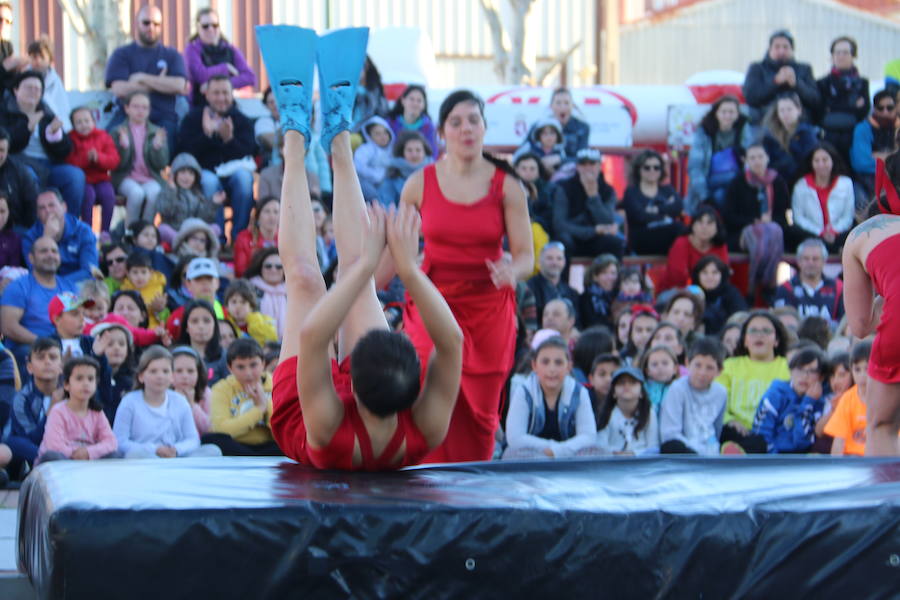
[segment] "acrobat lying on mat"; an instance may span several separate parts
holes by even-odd
[[[259,26],[257,36],[279,109],[284,138],[285,170],[279,231],[280,254],[284,265],[289,308],[279,363],[274,376],[272,430],[281,449],[291,458],[321,468],[356,470],[393,469],[415,464],[444,439],[458,392],[462,357],[462,333],[443,297],[416,264],[420,223],[417,211],[407,207],[387,216],[381,208],[366,208],[352,159],[349,130],[357,80],[364,61],[368,29],[339,30],[319,38],[314,31],[291,26]],[[317,260],[314,221],[304,163],[309,134],[313,67],[318,57],[323,125],[320,143],[332,154],[334,178],[334,225],[339,263],[339,279],[327,293]],[[414,347],[403,334],[390,332],[375,291],[373,273],[387,242],[399,276],[418,308],[436,347],[420,390],[420,366]],[[338,335],[337,358],[333,352],[334,334]]]

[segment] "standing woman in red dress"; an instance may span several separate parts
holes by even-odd
[[[508,164],[483,153],[485,128],[483,101],[470,91],[459,90],[449,95],[440,106],[438,132],[446,145],[446,152],[441,160],[413,174],[403,189],[400,201],[416,206],[421,214],[425,247],[422,268],[444,296],[464,334],[463,366],[460,391],[445,441],[425,458],[425,462],[452,462],[488,460],[493,456],[495,433],[499,425],[501,393],[514,361],[516,325],[515,283],[531,274],[534,262],[531,229],[524,190]],[[424,362],[430,354],[432,345],[414,303],[407,298],[403,326]],[[505,235],[513,259],[504,261],[502,244]]]

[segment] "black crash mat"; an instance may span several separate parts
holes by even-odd
[[[743,457],[710,459],[672,458],[581,460],[532,463],[483,463],[413,469],[398,473],[358,474],[319,472],[280,459],[228,458],[47,463],[37,469],[23,486],[20,498],[19,562],[42,598],[187,598],[487,598],[897,598],[900,594],[900,460]]]

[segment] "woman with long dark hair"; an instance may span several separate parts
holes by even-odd
[[[711,254],[717,256],[727,264],[729,260],[726,242],[726,232],[720,216],[716,208],[709,204],[701,204],[694,213],[688,233],[676,239],[669,251],[665,278],[659,287],[659,291],[688,285],[692,268],[703,257]]]
[[[406,87],[386,117],[397,140],[403,131],[412,131],[421,134],[429,146],[433,154],[438,154],[437,138],[435,126],[428,112],[426,89],[420,85],[413,84]]]
[[[855,198],[853,182],[847,175],[845,164],[836,148],[827,142],[822,142],[815,147],[806,158],[800,170],[800,176],[794,187],[792,195],[792,208],[794,224],[802,230],[809,237],[820,237],[826,243],[830,252],[834,252],[842,246],[854,222],[854,210]]]
[[[684,233],[686,228],[681,221],[683,205],[682,199],[671,185],[662,183],[666,176],[665,166],[662,156],[654,150],[647,149],[643,151],[633,159],[631,168],[630,185],[626,190],[623,201],[629,228],[628,236],[632,249],[639,254],[667,254],[676,238]]]
[[[738,148],[746,148],[753,142],[753,132],[746,117],[740,111],[740,102],[735,96],[725,95],[714,103],[701,121],[695,133],[688,157],[688,170],[690,185],[686,203],[688,211],[692,212],[701,203],[711,201],[721,210],[728,185],[741,171]]]
[[[413,205],[421,212],[426,251],[422,267],[446,299],[465,335],[465,344],[460,392],[445,442],[426,457],[426,462],[452,462],[490,459],[493,453],[495,432],[499,424],[501,392],[514,361],[516,328],[515,283],[532,273],[534,262],[531,231],[526,201],[521,185],[507,163],[483,153],[485,126],[483,101],[469,90],[459,90],[450,94],[440,107],[438,131],[447,147],[441,160],[413,174],[403,190],[401,202]],[[430,354],[432,345],[414,303],[406,302],[404,325],[424,364]],[[503,236],[508,238],[511,261],[502,259]]]

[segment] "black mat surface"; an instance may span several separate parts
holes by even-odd
[[[23,485],[20,497],[19,562],[42,598],[353,598],[683,598],[896,598],[900,593],[900,461],[886,459],[742,457],[579,460],[532,463],[480,463],[377,474],[320,473],[280,459],[232,458],[48,463],[38,468]]]

